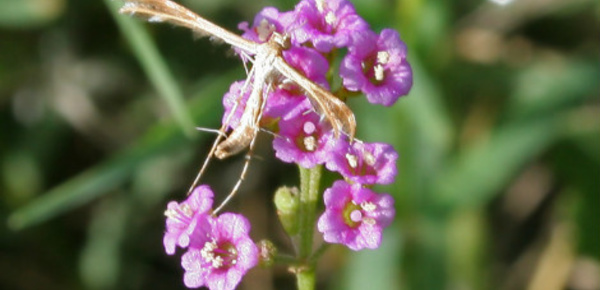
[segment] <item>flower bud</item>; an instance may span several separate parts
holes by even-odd
[[[259,252],[259,266],[266,268],[270,267],[274,264],[275,260],[275,256],[277,255],[277,249],[271,241],[267,240],[262,240],[257,243],[257,245]]]
[[[298,198],[298,189],[294,187],[293,188],[285,187],[280,187],[275,194],[274,201],[278,216],[280,221],[288,235],[293,236],[298,232],[298,222],[297,214],[299,201]]]

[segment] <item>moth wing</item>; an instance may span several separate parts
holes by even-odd
[[[313,103],[317,105],[317,111],[325,116],[332,125],[336,137],[339,137],[340,133],[343,132],[347,133],[351,140],[354,138],[356,127],[356,122],[354,114],[346,104],[325,89],[311,81],[288,64],[279,56],[274,63],[275,68],[283,75],[299,85],[306,93]]]
[[[222,41],[240,49],[252,55],[256,53],[258,44],[252,41],[243,38],[205,19],[188,9],[172,1],[166,0],[139,0],[135,1],[126,1],[119,12],[123,14],[129,14],[138,16],[144,18],[150,22],[167,22],[176,25],[185,27],[190,29],[200,36],[207,36],[213,39]]]

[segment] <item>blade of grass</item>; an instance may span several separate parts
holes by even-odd
[[[49,219],[61,213],[82,205],[106,193],[119,186],[137,166],[141,162],[166,150],[172,150],[186,143],[186,138],[179,133],[175,133],[172,128],[160,128],[148,133],[142,142],[118,154],[104,163],[84,172],[43,194],[32,202],[10,215],[8,221],[10,227],[16,230],[31,226]]]
[[[542,58],[537,65],[533,65],[531,69],[515,76],[516,86],[502,125],[493,129],[488,139],[483,140],[458,154],[451,164],[447,167],[435,186],[436,203],[446,209],[458,209],[464,206],[480,206],[489,200],[503,189],[520,169],[564,135],[565,126],[568,122],[568,112],[590,98],[590,92],[598,92],[597,88],[591,84],[596,67],[576,59],[570,60],[552,61],[548,63]]]
[[[512,177],[527,163],[537,156],[555,140],[559,132],[557,119],[549,118],[534,121],[520,122],[496,129],[490,138],[479,143],[457,157],[449,166],[436,182],[434,192],[438,205],[445,209],[456,210],[465,206],[480,206],[489,200],[507,184]]]
[[[115,20],[124,37],[129,43],[134,54],[153,85],[167,104],[173,115],[184,133],[189,136],[193,131],[194,126],[191,117],[185,107],[185,103],[183,95],[175,79],[160,54],[155,44],[152,40],[147,31],[143,26],[142,22],[126,15],[119,14],[118,10],[122,4],[120,1],[105,0],[108,9]]]
[[[29,204],[17,210],[9,216],[8,223],[11,228],[17,230],[35,225],[90,201],[109,192],[122,184],[139,165],[145,161],[158,155],[176,150],[182,146],[187,146],[191,145],[188,138],[182,134],[175,123],[171,122],[163,125],[157,125],[151,129],[131,147],[117,154],[105,162],[78,175],[43,194]],[[206,79],[200,87],[204,89],[199,93],[200,97],[193,99],[198,101],[190,105],[191,110],[197,118],[198,123],[206,123],[215,116],[214,112],[219,112],[221,98],[209,97],[203,99],[203,95],[222,95],[232,79],[232,74],[228,74],[216,79]],[[200,135],[205,138],[209,135]]]

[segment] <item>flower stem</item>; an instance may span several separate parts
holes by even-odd
[[[310,257],[308,261],[311,263],[316,263],[317,261],[329,247],[332,244],[324,243],[310,256]]]
[[[299,215],[299,259],[305,259],[310,255],[312,250],[313,234],[318,196],[319,185],[321,176],[322,166],[318,165],[310,169],[300,167],[300,180]]]
[[[287,265],[293,265],[297,264],[297,260],[295,257],[287,255],[276,255],[274,259],[275,259],[275,263]]]
[[[314,267],[309,268],[311,269],[305,269],[296,272],[297,282],[297,286],[298,290],[310,290],[315,289],[315,272]]]
[[[316,217],[316,210],[319,194],[319,187],[322,171],[322,166],[318,165],[310,169],[300,167],[300,193],[299,200],[298,223],[299,227],[298,236],[298,259],[302,264],[298,267],[296,272],[297,280],[297,285],[299,290],[310,290],[315,288],[315,263],[308,260],[312,252],[313,235]]]

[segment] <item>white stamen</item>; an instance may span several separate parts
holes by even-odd
[[[345,156],[346,160],[347,160],[350,167],[352,168],[356,168],[358,165],[358,163],[357,156],[353,155],[349,153],[348,152]]]
[[[369,212],[375,211],[377,208],[377,207],[374,203],[370,202],[364,202],[360,204],[361,207],[364,211]]]
[[[382,65],[378,64],[374,67],[375,78],[377,81],[381,81],[383,80],[385,76],[384,73],[384,69]]]
[[[326,14],[325,19],[326,23],[330,25],[333,25],[336,21],[337,19],[335,15],[332,11],[330,11]]]
[[[270,24],[267,19],[262,19],[260,23],[256,28],[256,31],[261,42],[266,42],[272,33],[275,29],[274,25]]]
[[[212,267],[216,269],[217,268],[219,268],[223,266],[223,261],[222,257],[218,256],[216,256],[212,261]]]
[[[309,137],[305,137],[303,141],[304,141],[304,146],[306,149],[307,150],[311,152],[316,150],[316,138],[313,136],[307,136]]]
[[[361,221],[365,224],[370,225],[372,226],[377,224],[376,223],[375,219],[371,218],[365,218]]]
[[[386,51],[378,51],[377,54],[377,63],[374,67],[375,79],[378,81],[382,81],[385,77],[384,71],[385,71],[384,65],[388,63],[390,59],[390,54]]]
[[[184,204],[180,206],[180,209],[186,216],[191,217],[193,216],[193,211],[191,207],[187,204]]]
[[[363,153],[363,159],[367,165],[371,166],[375,165],[376,159],[375,161],[375,157],[369,152],[365,151]]]
[[[206,242],[204,246],[201,250],[200,253],[203,258],[208,261],[208,260],[212,260],[213,256],[213,250],[216,249],[216,244],[213,242]]]
[[[388,63],[390,58],[390,56],[388,52],[386,51],[379,51],[377,54],[377,62],[380,64],[384,64],[384,65]]]
[[[183,205],[178,205],[177,208],[168,208],[164,213],[165,216],[171,218],[178,218],[180,211],[184,216],[188,217],[192,217],[194,213],[191,207],[187,204],[181,204]]]
[[[322,13],[324,10],[325,0],[316,0],[316,5],[319,12]]]
[[[230,260],[229,262],[231,265],[235,265],[237,263],[237,259],[238,253],[236,248],[230,248],[228,251],[230,255],[230,257],[237,257],[235,258]]]
[[[214,239],[210,242],[206,242],[204,246],[201,250],[200,252],[201,256],[205,261],[210,263],[213,268],[217,269],[223,266],[224,265],[224,261],[222,257],[214,254],[214,250],[217,249],[217,245],[215,240]]]
[[[166,211],[165,209],[164,215],[167,217],[172,218],[176,217],[177,212],[175,210],[171,209],[167,209]]]

